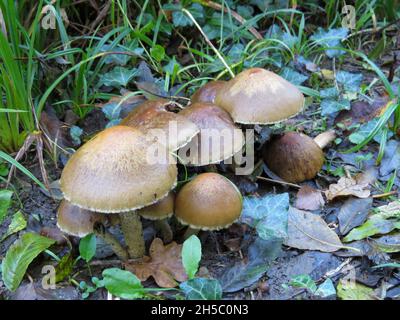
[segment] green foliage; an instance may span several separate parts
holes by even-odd
[[[33,233],[25,233],[9,248],[5,257],[2,263],[2,276],[4,284],[9,290],[14,291],[17,289],[30,263],[42,252],[52,245],[56,241]]]
[[[1,190],[0,191],[0,225],[6,216],[7,216],[8,210],[11,204],[11,198],[13,194],[13,192],[9,190],[3,189]]]
[[[96,252],[96,236],[93,234],[89,234],[80,240],[79,247],[80,256],[88,263],[94,256]]]
[[[183,244],[182,251],[182,262],[189,279],[193,279],[198,270],[202,252],[201,247],[201,243],[198,237],[193,235],[187,239]]]
[[[147,294],[139,279],[135,275],[128,271],[123,270],[116,268],[110,268],[103,271],[103,281],[104,287],[113,295],[125,299],[135,299],[142,298]]]
[[[194,278],[196,279],[191,279],[187,281],[180,284],[180,288],[185,294],[185,298],[188,300],[220,300],[222,297],[222,288],[218,280],[213,279],[199,278]]]

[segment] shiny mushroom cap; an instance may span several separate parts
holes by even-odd
[[[166,196],[171,189],[176,185],[177,177],[177,168],[170,159],[154,159],[149,156],[149,149],[165,150],[164,146],[146,139],[146,135],[139,130],[125,126],[114,126],[99,133],[75,152],[65,166],[60,180],[61,188],[65,198],[73,204],[85,209],[98,212],[113,213],[135,210],[156,202]]]
[[[80,208],[72,204],[65,199],[62,200],[58,209],[57,216],[57,225],[60,230],[65,233],[78,237],[84,237],[89,234],[94,232],[94,226],[96,222],[103,223],[107,220],[104,214],[96,213]]]
[[[278,75],[274,73],[261,68],[251,68],[240,73],[234,78],[230,80],[216,96],[215,103],[229,112],[235,122],[245,124],[268,124],[280,122],[298,114],[302,110],[304,103],[304,97],[297,87],[292,84]]]
[[[201,166],[220,162],[229,158],[241,150],[244,143],[244,138],[243,133],[240,129],[236,127],[231,117],[226,111],[215,105],[210,103],[203,103],[199,102],[191,105],[183,110],[179,113],[193,122],[200,128],[200,132],[185,148],[190,149],[190,155],[186,157],[180,155],[180,159],[186,164],[194,166]]]
[[[229,180],[223,176],[215,173],[204,173],[197,176],[183,187],[177,195],[175,205],[175,215],[180,222],[185,225],[190,225],[192,228],[204,230],[217,230],[226,228],[236,221],[240,216],[242,209],[242,197],[236,186]]]
[[[198,127],[192,122],[186,118],[176,113],[168,111],[167,106],[171,103],[167,100],[160,99],[156,100],[150,100],[143,103],[134,109],[122,120],[120,124],[136,128],[140,128],[145,134],[155,136],[162,143],[167,145],[170,151],[174,151],[186,145],[199,131]]]
[[[314,178],[321,169],[324,162],[324,154],[321,148],[313,139],[302,133],[288,132],[280,136],[274,138],[263,147],[263,158],[268,167],[281,178],[288,182],[300,182]]]
[[[200,88],[192,95],[191,100],[192,103],[199,102],[215,103],[215,99],[217,94],[224,86],[227,82],[218,80],[217,81],[213,81],[209,82]]]
[[[174,213],[175,193],[171,191],[168,195],[156,203],[146,207],[140,209],[136,212],[144,218],[150,220],[160,220],[171,217]]]

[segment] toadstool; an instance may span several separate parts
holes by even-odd
[[[192,95],[191,99],[191,103],[201,102],[214,103],[215,103],[215,99],[218,92],[221,91],[224,86],[227,82],[226,81],[216,80],[218,81],[213,81],[209,82],[200,88]]]
[[[321,169],[324,162],[324,153],[322,149],[336,137],[333,129],[320,134],[314,139],[302,133],[291,132],[287,132],[282,135],[272,139],[272,140],[264,145],[263,150],[263,158],[268,167],[280,177],[288,182],[300,182],[314,178]]]
[[[235,122],[243,124],[269,124],[282,121],[294,116],[302,110],[304,103],[304,97],[297,87],[273,72],[260,68],[250,68],[240,73],[234,78],[229,81],[217,94],[215,99],[215,103],[229,112]]]
[[[143,256],[145,252],[141,221],[135,210],[154,203],[162,199],[175,187],[177,180],[177,166],[170,161],[148,162],[148,149],[152,143],[161,148],[156,142],[149,142],[145,134],[138,129],[125,126],[114,126],[101,132],[77,150],[68,161],[62,173],[60,183],[64,198],[80,208],[109,214],[114,213],[120,213],[121,226],[130,257],[135,258]]]
[[[164,243],[168,243],[172,241],[173,235],[171,228],[168,223],[167,219],[173,215],[174,211],[175,193],[171,191],[168,195],[156,203],[138,210],[137,213],[142,217],[146,219],[155,221],[156,228],[160,230],[164,241]]]
[[[61,202],[57,212],[57,227],[63,232],[67,234],[81,238],[89,234],[94,233],[105,241],[110,246],[120,259],[124,260],[128,260],[128,254],[127,252],[113,235],[105,230],[104,225],[107,221],[106,215],[99,213],[95,213],[85,209],[80,208],[63,199]]]
[[[184,116],[196,124],[200,129],[199,134],[184,148],[190,150],[190,155],[186,157],[180,154],[180,159],[184,159],[185,164],[196,166],[201,166],[218,163],[231,157],[242,149],[244,142],[244,138],[243,133],[240,129],[236,127],[229,114],[218,106],[211,103],[206,103],[198,102],[187,107],[178,114]]]
[[[168,111],[167,107],[171,102],[164,99],[160,99],[156,100],[150,100],[143,103],[134,109],[119,124],[141,129],[146,135],[152,135],[156,138],[161,138],[157,135],[161,132],[162,133],[169,151],[175,151],[185,145],[199,132],[199,128],[192,122],[188,119],[174,112]],[[164,143],[164,141],[159,142]]]
[[[216,173],[204,173],[197,176],[192,180],[183,186],[177,195],[175,205],[175,215],[179,222],[185,225],[189,225],[185,238],[201,230],[220,230],[228,227],[238,219],[242,210],[242,197],[240,192],[236,186],[228,179],[221,175]]]

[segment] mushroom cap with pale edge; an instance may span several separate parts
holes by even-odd
[[[242,210],[242,197],[240,192],[234,184],[230,180],[219,174],[215,173],[204,173],[197,176],[191,181],[182,187],[177,195],[175,203],[175,217],[182,223],[196,229],[207,230],[217,230],[229,227],[233,223],[239,218]]]
[[[63,199],[60,204],[57,214],[57,225],[60,230],[65,233],[81,238],[93,232],[93,227],[96,222],[105,222],[106,218],[104,214],[99,213],[95,213],[85,209],[80,208],[72,204],[68,200]]]
[[[234,78],[230,80],[216,96],[215,103],[228,111],[236,123],[249,124],[268,124],[280,122],[296,115],[302,110],[304,103],[304,97],[297,87],[292,84],[278,75],[274,73],[261,68],[251,68],[240,73]]]
[[[177,180],[177,168],[172,159],[153,159],[149,162],[149,148],[162,150],[166,147],[149,140],[140,130],[124,126],[114,126],[99,133],[75,152],[66,164],[60,179],[61,189],[65,198],[73,204],[92,211],[107,213],[119,213],[138,209],[156,202],[166,196],[170,190],[175,187]],[[167,157],[172,157],[169,153],[165,152]]]
[[[268,167],[281,178],[288,182],[300,182],[314,178],[321,169],[324,162],[324,154],[322,150],[313,139],[302,133],[288,132],[278,137],[274,138],[263,147],[263,158]]]
[[[245,142],[243,133],[240,129],[236,127],[232,119],[228,113],[215,104],[198,102],[187,107],[179,113],[195,123],[200,129],[198,135],[186,146],[190,151],[190,155],[186,158],[180,157],[185,164],[193,166],[201,166],[220,162],[229,158],[241,150]],[[208,140],[208,149],[207,147]]]
[[[224,87],[227,82],[225,81],[218,80],[214,81],[211,81],[206,84],[200,88],[192,95],[191,99],[191,103],[200,102],[215,103],[215,99],[218,92]]]
[[[153,204],[149,206],[147,206],[138,210],[137,213],[138,214],[144,218],[150,220],[160,220],[171,217],[174,213],[175,193],[171,191],[168,195],[156,203]]]
[[[145,134],[149,135],[153,134],[158,139],[157,135],[162,134],[165,140],[160,140],[160,143],[167,144],[170,151],[175,151],[185,145],[199,132],[199,128],[194,123],[178,114],[167,110],[167,105],[171,103],[170,101],[163,99],[159,99],[157,100],[150,100],[143,103],[134,109],[119,124],[127,126],[141,129]]]

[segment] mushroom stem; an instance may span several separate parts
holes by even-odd
[[[198,234],[200,230],[198,229],[193,228],[189,226],[186,230],[183,236],[184,241],[185,240],[189,238],[189,237],[193,235],[197,235]]]
[[[166,218],[161,220],[157,220],[155,221],[155,225],[156,229],[160,231],[164,242],[166,244],[171,242],[173,238],[173,233],[171,228]]]
[[[94,227],[94,231],[95,235],[103,239],[106,243],[110,245],[115,254],[117,255],[120,260],[125,261],[129,258],[127,250],[125,250],[117,239],[110,233],[105,229],[104,225],[100,224],[98,224]]]
[[[314,142],[322,149],[323,149],[331,142],[336,138],[336,135],[334,130],[328,130],[318,135],[314,138]]]
[[[134,259],[143,257],[145,253],[145,245],[143,235],[142,224],[139,215],[135,212],[125,212],[120,214],[121,229],[124,235],[126,246],[127,244],[127,250],[130,258]]]

